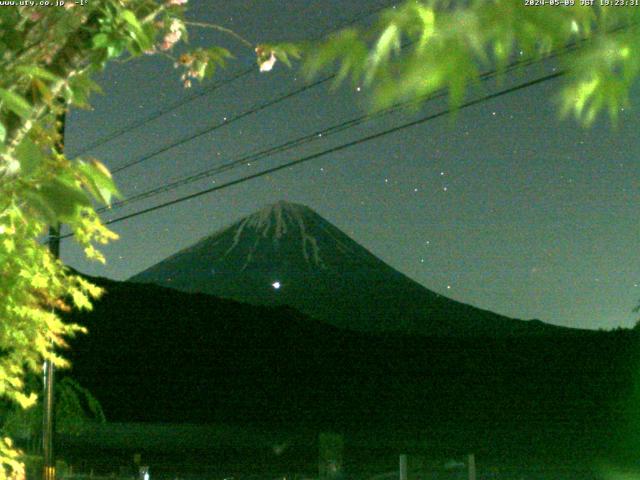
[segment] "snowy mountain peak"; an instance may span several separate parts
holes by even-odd
[[[232,243],[225,253],[225,257],[242,244],[243,237],[248,235],[259,238],[249,250],[244,269],[253,260],[254,254],[260,243],[260,239],[270,239],[278,244],[285,236],[294,237],[298,240],[301,254],[305,261],[316,266],[323,268],[318,241],[311,232],[312,228],[308,224],[313,223],[314,219],[319,217],[314,211],[303,205],[283,201],[279,201],[243,219],[236,224]]]
[[[260,305],[289,305],[312,317],[340,327],[366,331],[391,331],[432,335],[491,335],[530,331],[544,332],[550,327],[511,319],[456,302],[427,289],[389,266],[309,207],[284,201],[279,201],[237,221],[149,268],[131,279],[136,282],[153,283],[189,292],[207,293]]]
[[[271,236],[278,239],[282,238],[291,228],[298,228],[303,234],[303,238],[306,230],[305,225],[305,217],[313,216],[317,215],[309,207],[299,204],[288,202],[283,200],[268,206],[257,212],[247,217],[240,222],[239,231],[247,226],[259,231],[263,237]]]

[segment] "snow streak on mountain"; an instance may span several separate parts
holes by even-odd
[[[459,303],[429,290],[387,265],[307,206],[281,201],[245,218],[226,228],[211,235],[131,278],[133,282],[152,283],[190,292],[201,292],[261,305],[289,305],[311,316],[339,327],[362,331],[411,333],[431,335],[497,335],[551,332],[560,328],[534,321],[515,320]]]

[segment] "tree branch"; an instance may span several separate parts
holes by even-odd
[[[222,26],[216,24],[212,24],[199,22],[185,21],[185,25],[188,25],[197,27],[213,29],[229,35],[235,38],[243,44],[252,50],[256,47],[252,43],[232,30]]]

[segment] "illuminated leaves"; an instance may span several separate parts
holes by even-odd
[[[396,55],[400,52],[401,44],[401,37],[402,33],[399,26],[392,22],[386,26],[373,47],[369,56],[366,68],[365,82],[368,84],[372,81],[381,65],[388,64],[391,58],[392,53]]]
[[[261,72],[266,72],[271,71],[277,61],[281,62],[291,68],[291,59],[300,59],[300,49],[297,45],[289,43],[282,43],[280,44],[264,44],[258,45],[255,49],[257,63]]]
[[[358,82],[364,73],[369,52],[368,46],[360,32],[356,29],[345,29],[330,36],[320,45],[312,45],[306,49],[303,70],[306,76],[312,76],[332,68],[337,62],[338,70],[336,78],[336,84],[348,78],[352,79],[354,83]]]
[[[55,178],[47,182],[42,184],[35,194],[41,197],[53,210],[58,220],[65,222],[73,222],[78,214],[80,208],[90,206],[90,202],[88,196],[75,185],[65,179]]]
[[[640,72],[640,49],[637,42],[638,33],[633,31],[620,31],[619,33],[595,39],[591,48],[579,52],[575,59],[571,82],[563,89],[561,98],[562,114],[572,113],[580,120],[588,125],[592,124],[599,112],[603,110],[607,111],[611,119],[616,122],[621,107],[627,106],[629,101],[628,95],[631,87]]]
[[[233,58],[233,56],[227,49],[220,47],[211,47],[206,49],[200,48],[180,56],[174,66],[176,68],[183,68],[184,72],[181,77],[184,85],[187,88],[191,86],[191,80],[194,79],[201,81],[212,76],[216,73],[217,69],[225,66],[228,59]]]
[[[31,112],[32,106],[20,95],[12,91],[0,87],[0,106],[4,109],[10,111],[23,118],[28,118]]]
[[[70,434],[79,434],[83,432],[89,427],[98,423],[102,423],[106,421],[104,413],[98,401],[84,388],[71,378],[65,376],[55,382],[55,428],[57,433]],[[41,427],[42,419],[42,401],[36,403],[35,398],[29,409],[13,408],[4,412],[4,431],[14,435],[25,435],[33,436],[37,435]]]
[[[70,103],[77,107],[84,108],[89,108],[89,98],[92,93],[102,93],[100,86],[91,79],[88,74],[85,73],[76,75],[68,81],[68,98]]]
[[[430,0],[412,1],[385,11],[377,25],[370,29],[347,28],[332,35],[319,45],[310,46],[305,53],[304,70],[308,77],[337,67],[336,82],[349,78],[357,85],[369,84],[374,108],[383,108],[402,102],[423,101],[436,92],[447,89],[453,107],[461,104],[469,87],[476,82],[483,71],[504,72],[507,66],[517,66],[518,62],[541,59],[553,54],[571,74],[562,93],[562,113],[572,112],[583,124],[590,124],[602,110],[606,110],[614,121],[620,108],[626,104],[629,88],[639,75],[640,13],[632,8],[593,8],[577,5],[546,9],[528,8],[519,0],[471,1],[457,6],[446,1]]]
[[[121,197],[109,171],[102,163],[94,159],[88,162],[80,161],[77,166],[78,171],[82,173],[81,181],[88,192],[97,200],[106,205],[110,204],[113,197]]]
[[[25,471],[24,466],[21,462],[21,452],[14,448],[11,438],[5,437],[0,440],[0,458],[2,459],[2,463],[8,467],[7,469],[3,468],[0,468],[0,480],[23,480],[25,477]]]
[[[40,148],[29,137],[25,137],[16,150],[16,156],[20,164],[21,174],[26,177],[33,175],[42,164],[44,159],[44,156]]]
[[[35,402],[35,395],[27,390],[24,380],[26,371],[39,372],[44,358],[50,359],[60,368],[68,365],[60,351],[67,347],[66,339],[86,330],[78,325],[66,323],[60,315],[74,308],[91,309],[91,300],[101,294],[101,289],[67,271],[63,264],[51,255],[41,240],[48,226],[62,222],[74,233],[76,240],[91,258],[105,261],[96,247],[118,237],[104,226],[95,212],[93,203],[108,204],[118,193],[109,171],[97,160],[69,160],[57,151],[58,134],[55,119],[69,105],[87,107],[90,94],[100,89],[90,78],[110,58],[116,57],[126,50],[136,56],[153,45],[158,30],[153,12],[161,13],[156,2],[149,0],[128,1],[126,9],[120,1],[95,2],[70,16],[64,9],[50,9],[25,21],[21,7],[0,15],[0,316],[0,396],[24,408]],[[0,480],[23,473],[16,452],[8,442],[0,442]],[[46,22],[47,28],[35,28],[33,23]],[[43,45],[36,50],[28,45]]]
[[[205,58],[204,65],[205,63],[204,69],[200,65],[198,69],[200,79],[211,78],[215,73],[218,67],[223,67],[226,65],[226,61],[234,57],[227,49],[220,47],[210,47],[204,50]]]
[[[149,18],[144,19],[144,13],[153,11],[150,6],[155,6],[155,2],[137,0],[139,10],[124,8],[120,2],[106,2],[100,18],[100,28],[92,37],[91,44],[92,48],[97,55],[96,60],[97,66],[103,67],[108,60],[118,58],[126,51],[133,56],[137,56],[154,49],[154,44],[159,28],[153,24],[154,16],[150,14]]]
[[[290,43],[278,43],[270,46],[271,51],[275,55],[276,59],[285,64],[286,66],[291,67],[291,59],[299,59],[301,55],[300,49],[297,45]]]
[[[36,78],[48,81],[59,81],[60,78],[44,68],[36,65],[20,65],[14,70],[19,74],[27,75],[32,78]]]
[[[71,294],[72,294],[72,298],[75,306],[79,309],[90,310],[92,306],[89,297],[79,290],[74,289]]]

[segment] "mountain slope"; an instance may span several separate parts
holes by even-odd
[[[509,318],[454,301],[429,290],[389,266],[308,207],[286,202],[278,202],[198,242],[131,278],[133,282],[152,283],[188,292],[201,292],[261,305],[290,305],[306,314],[339,327],[362,331],[392,331],[433,335],[499,335],[543,333],[562,329],[537,321],[528,322]]]
[[[342,330],[306,317],[289,308],[252,306],[201,294],[189,294],[152,285],[97,280],[108,291],[91,312],[73,313],[73,319],[88,327],[90,334],[73,339],[69,356],[73,366],[72,375],[98,397],[109,421],[216,423],[274,430],[377,432],[387,440],[392,437],[427,439],[432,448],[484,449],[512,453],[518,448],[527,453],[550,451],[599,451],[610,439],[638,366],[637,339],[630,333],[576,332],[560,335],[466,338],[378,335]],[[372,447],[380,440],[371,434]]]

